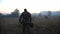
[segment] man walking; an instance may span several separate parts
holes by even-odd
[[[26,10],[28,9],[24,9],[24,11],[21,15],[19,19],[19,21],[22,25],[23,23],[23,34],[25,34],[25,30],[27,27],[28,32],[31,32],[30,31],[30,26],[32,26],[31,19],[31,14]],[[30,34],[31,33],[29,33],[29,34]]]

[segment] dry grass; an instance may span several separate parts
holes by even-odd
[[[34,17],[34,18],[32,18],[32,22],[34,24],[34,27],[29,29],[31,29],[31,32],[32,34],[59,34],[60,31],[60,22],[59,19],[60,19],[60,16],[57,17],[57,16],[48,16],[48,19],[46,19],[44,16],[40,16],[40,17]],[[7,25],[2,27],[2,32],[3,34],[22,34],[22,28],[23,26],[22,26],[23,25],[18,23],[18,18],[16,19],[13,18],[12,20],[14,21],[11,21],[11,18],[6,20],[6,18],[3,19],[6,21],[5,23],[8,23],[9,22],[10,25]],[[13,24],[11,25],[10,22],[12,22]],[[13,22],[15,22],[14,24]],[[15,22],[16,21],[16,22]],[[16,24],[17,23],[17,24]]]

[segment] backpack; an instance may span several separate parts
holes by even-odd
[[[29,13],[24,13],[23,18],[23,20],[24,18],[26,23],[24,24],[27,24],[31,27],[33,28],[33,23],[30,23],[29,17],[30,18],[31,17]]]
[[[25,12],[23,15],[23,19],[29,19],[29,15],[30,16],[28,12]]]
[[[25,23],[29,23],[28,22],[30,23],[29,17],[30,19],[30,14],[28,12],[24,12],[23,15],[23,20],[21,20]]]

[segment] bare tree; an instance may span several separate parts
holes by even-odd
[[[48,16],[51,16],[51,11],[48,11]]]
[[[19,16],[19,10],[17,9],[15,9],[14,12],[11,13],[12,16]]]

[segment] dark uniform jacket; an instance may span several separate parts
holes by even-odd
[[[33,25],[31,22],[31,14],[28,12],[23,12],[20,17],[19,20],[20,23],[23,24],[21,23],[25,24],[29,24],[30,26],[34,26]]]

